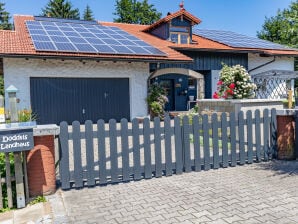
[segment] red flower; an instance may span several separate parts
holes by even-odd
[[[229,86],[230,89],[234,89],[236,85],[234,84],[236,83],[231,83]]]
[[[217,85],[222,85],[223,83],[222,79],[221,81],[220,79],[217,83]]]
[[[215,99],[219,99],[219,96],[217,92],[216,91],[213,95],[214,100]]]
[[[227,89],[226,92],[227,95],[234,95],[234,93],[232,89]]]

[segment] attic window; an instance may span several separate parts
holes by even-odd
[[[190,43],[190,39],[189,34],[190,32],[188,27],[172,26],[170,28],[170,40],[175,43],[182,44],[188,44]]]
[[[170,38],[172,42],[180,44],[189,44],[190,42],[189,34],[187,33],[171,32],[170,34]]]

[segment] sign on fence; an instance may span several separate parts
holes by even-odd
[[[16,152],[29,150],[33,149],[34,145],[33,136],[33,129],[23,129],[19,130],[14,130],[0,131],[0,152]]]

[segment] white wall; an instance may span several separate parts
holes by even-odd
[[[294,58],[286,57],[276,57],[275,61],[274,62],[255,70],[249,73],[252,74],[250,75],[256,74],[270,70],[286,70],[293,71],[294,69]],[[248,70],[250,70],[266,63],[274,59],[272,58],[274,57],[260,57],[259,54],[248,54]],[[217,92],[217,83],[219,79],[219,74],[220,70],[212,70],[212,74],[211,72],[212,78],[212,87],[211,85],[212,91],[212,95],[216,90]],[[274,96],[275,92],[270,92],[267,97],[270,98],[274,98]],[[284,88],[286,84],[284,83],[283,82],[282,86],[276,87],[276,91],[280,88]],[[282,93],[285,94],[287,93]]]
[[[102,61],[98,62],[94,61],[86,61],[85,65],[82,62],[73,60],[51,60],[33,59],[25,60],[27,59],[4,58],[4,78],[5,90],[9,85],[13,85],[19,90],[16,97],[20,99],[19,109],[29,108],[31,107],[30,98],[30,77],[43,77],[88,78],[99,78],[103,77],[108,78],[129,78],[130,88],[130,109],[131,119],[138,116],[147,116],[147,106],[145,101],[147,94],[147,79],[149,76],[149,64],[142,62],[134,62],[130,63],[126,62],[115,62]]]
[[[274,62],[255,70],[249,73],[252,74],[250,75],[256,74],[270,70],[274,69],[277,70],[286,70],[293,71],[294,69],[294,58],[288,57],[276,57],[275,61]],[[260,57],[259,54],[248,54],[248,70],[254,69],[255,68],[270,61],[274,59],[274,57]]]
[[[271,70],[284,70],[293,71],[294,69],[294,58],[288,57],[276,57],[274,62],[253,71],[249,73],[252,75]],[[265,97],[270,99],[274,99],[285,98],[287,94],[287,87],[286,89],[287,84],[281,80],[280,84],[274,83],[271,84],[271,88],[266,88],[268,89],[262,91],[262,97]],[[258,54],[248,54],[248,70],[250,70],[268,62],[272,61],[275,57],[261,57],[260,58]],[[257,93],[257,97],[260,97],[258,91]]]

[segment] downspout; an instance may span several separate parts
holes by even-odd
[[[275,62],[276,58],[276,56],[274,56],[274,58],[270,61],[260,65],[248,71],[248,73],[249,73],[255,70],[265,66],[274,62]]]

